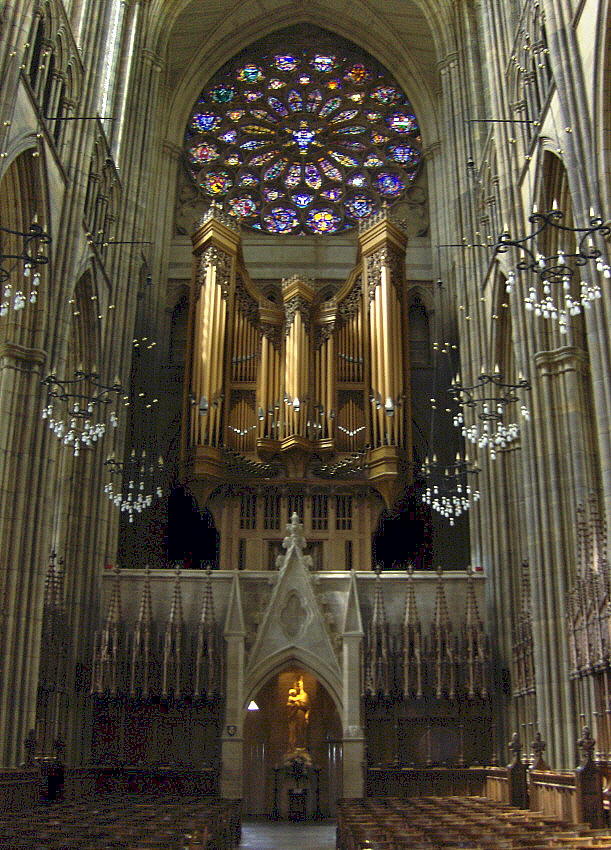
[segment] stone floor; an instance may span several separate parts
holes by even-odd
[[[242,841],[240,845],[241,850],[335,850],[335,821],[297,823],[292,823],[284,821],[276,822],[265,820],[244,820],[242,827]]]

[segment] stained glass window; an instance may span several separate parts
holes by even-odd
[[[319,44],[316,49],[306,46],[293,50],[275,49],[227,64],[204,90],[191,114],[186,135],[187,167],[202,192],[252,228],[270,233],[295,233],[326,234],[349,229],[378,211],[383,203],[399,201],[414,180],[422,159],[420,131],[413,109],[400,88],[374,61],[368,62],[334,46],[330,49]]]

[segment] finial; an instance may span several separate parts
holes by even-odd
[[[508,750],[510,751],[512,759],[512,766],[514,765],[521,764],[521,757],[522,745],[519,739],[518,732],[514,732],[512,736],[511,740],[508,745]]]
[[[583,728],[581,737],[577,742],[582,754],[582,767],[592,763],[595,744],[595,739],[592,737],[590,729],[586,724]]]
[[[546,745],[542,738],[541,733],[537,730],[533,741],[530,745],[535,757],[532,767],[533,770],[546,770],[548,767],[543,758],[543,753],[546,749]]]
[[[296,512],[293,512],[290,521],[286,526],[286,530],[287,534],[283,541],[282,547],[287,550],[292,546],[294,546],[302,552],[306,546],[306,541],[303,532],[303,524],[299,521],[299,517]]]

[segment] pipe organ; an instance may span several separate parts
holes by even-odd
[[[319,283],[298,274],[282,281],[281,300],[269,301],[251,279],[243,261],[238,224],[213,206],[193,235],[194,254],[184,406],[182,456],[183,473],[201,506],[210,508],[221,536],[221,564],[223,568],[273,569],[282,530],[295,505],[310,534],[315,566],[335,569],[371,567],[371,538],[383,506],[391,507],[409,482],[411,453],[409,345],[404,271],[407,236],[386,210],[366,222],[359,232],[357,265],[331,298]]]

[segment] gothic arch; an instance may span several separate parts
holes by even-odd
[[[408,291],[407,303],[410,343],[410,366],[417,368],[427,368],[432,366],[432,356],[431,343],[434,333],[434,312],[432,294],[421,286],[413,286]]]
[[[488,361],[492,367],[498,365],[500,372],[506,381],[513,382],[516,376],[515,358],[513,346],[512,329],[512,317],[509,306],[503,308],[503,304],[510,305],[509,296],[505,290],[506,280],[505,276],[497,266],[496,273],[492,282],[491,314],[489,325],[490,329],[489,352]]]
[[[26,233],[36,217],[43,230],[49,230],[47,194],[36,142],[29,133],[13,143],[10,161],[0,179],[0,205],[4,211],[2,223],[4,227]],[[35,302],[29,303],[29,295],[33,293],[31,273],[29,280],[24,277],[24,265],[18,261],[12,261],[10,276],[3,288],[3,293],[7,283],[11,288],[11,296],[3,299],[12,303],[17,292],[22,290],[27,298],[25,307],[19,312],[12,309],[0,319],[0,339],[29,348],[43,350],[45,346],[48,315],[49,291],[49,264],[41,265],[37,268],[41,281],[35,296]],[[3,249],[8,253],[20,253],[23,248],[23,241],[20,237],[7,235],[4,239]],[[40,249],[49,257],[51,245],[47,245]]]
[[[244,711],[250,701],[271,678],[291,665],[299,666],[318,679],[328,692],[337,710],[339,717],[343,718],[343,688],[341,678],[325,664],[313,653],[303,647],[290,647],[277,652],[269,656],[252,670],[248,670],[244,682]]]
[[[174,96],[171,102],[167,124],[170,129],[170,140],[180,145],[183,130],[188,118],[188,113],[208,79],[228,61],[241,51],[260,40],[300,24],[317,26],[351,42],[367,52],[393,73],[398,83],[408,96],[415,110],[428,145],[433,144],[439,136],[437,121],[438,109],[432,81],[425,78],[419,65],[402,45],[400,54],[397,50],[398,38],[381,15],[376,15],[376,25],[382,30],[376,34],[363,26],[357,15],[340,21],[325,7],[300,9],[296,12],[294,3],[278,8],[275,14],[257,15],[250,24],[241,28],[238,41],[235,30],[230,35],[223,32],[223,25],[217,29],[218,35],[214,46],[204,39],[196,55],[191,59],[189,69],[177,83]],[[171,38],[171,28],[167,28],[164,39]],[[357,44],[354,39],[355,32],[363,36]],[[241,7],[240,15],[247,17]],[[232,19],[229,13],[224,20]],[[431,43],[435,42],[430,32]],[[163,47],[158,53],[165,53]]]

